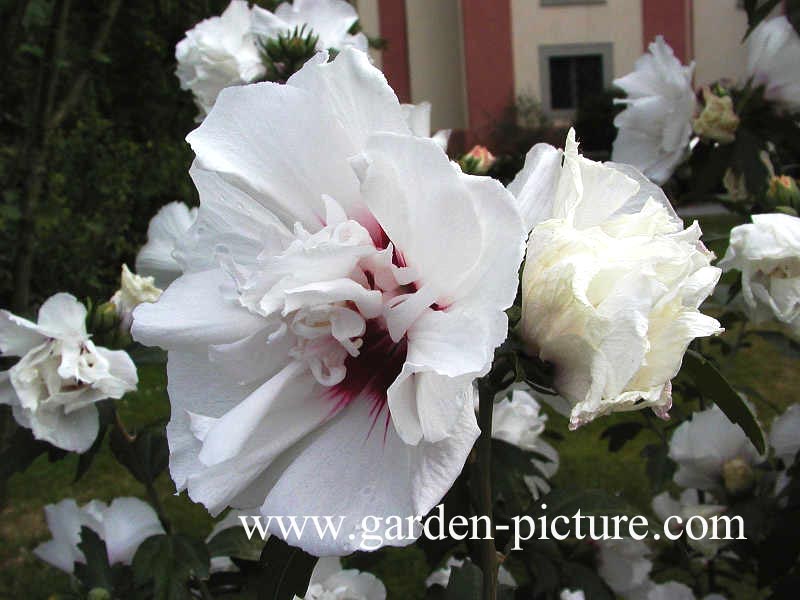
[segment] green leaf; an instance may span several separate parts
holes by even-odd
[[[116,459],[129,470],[132,475],[139,481],[146,484],[153,482],[168,465],[169,455],[168,443],[162,430],[146,430],[139,433],[133,441],[129,441],[119,428],[114,428],[110,437],[110,447]]]
[[[646,459],[646,472],[653,490],[659,490],[663,488],[673,476],[676,466],[674,462],[668,457],[668,447],[660,442],[646,445],[641,451],[640,456]]]
[[[253,536],[249,540],[242,526],[234,526],[221,531],[208,542],[208,550],[211,557],[219,557],[223,556],[228,557],[251,561],[258,561],[264,546],[264,541],[258,536]]]
[[[629,441],[635,438],[644,427],[642,423],[632,421],[620,423],[610,426],[603,431],[601,435],[601,439],[608,439],[608,448],[610,452],[617,452]]]
[[[470,561],[465,561],[463,565],[459,567],[452,567],[446,593],[445,600],[481,600],[482,596],[483,574],[480,568]]]
[[[96,532],[84,525],[80,531],[81,540],[77,547],[83,552],[86,563],[75,562],[75,575],[88,590],[99,588],[111,591],[114,589],[112,572],[108,559],[106,545]]]
[[[580,509],[582,516],[609,516],[622,515],[631,513],[631,508],[623,499],[604,490],[588,488],[556,488],[537,501],[535,516],[547,515],[548,519],[561,515],[571,517]],[[546,509],[541,509],[541,505],[546,505]]]
[[[258,596],[259,600],[293,600],[294,596],[304,597],[306,593],[313,568],[317,562],[317,558],[306,553],[300,549],[290,546],[285,542],[272,535],[267,542],[261,554],[260,561],[263,567],[263,573]]]
[[[191,578],[208,578],[210,557],[204,542],[180,534],[176,535],[161,534],[149,538],[142,543],[133,559],[134,579],[139,586],[153,582],[153,600],[184,600],[192,597],[187,585]]]
[[[546,476],[530,461],[534,458],[549,463],[549,459],[537,453],[529,452],[501,440],[492,439],[492,486],[495,494],[502,504],[502,512],[509,516],[520,514],[527,511],[532,501],[532,496],[524,480],[524,476]]]
[[[755,334],[771,344],[776,348],[784,355],[790,358],[796,359],[800,359],[800,344],[779,331],[752,331],[748,333]]]
[[[82,454],[80,454],[73,483],[79,481],[88,470],[102,447],[108,425],[112,422],[114,413],[113,401],[109,400],[105,400],[95,404],[98,410],[100,427],[96,439],[90,448]]]
[[[65,451],[57,448],[44,441],[36,440],[30,430],[16,425],[14,431],[9,437],[5,448],[0,453],[0,481],[4,481],[17,472],[22,472],[41,455],[47,453],[51,462],[63,458],[69,454]]]
[[[699,353],[690,350],[685,355],[682,370],[686,372],[693,381],[697,389],[703,396],[716,403],[728,418],[732,422],[740,426],[759,452],[763,453],[766,447],[764,435],[753,414],[741,397],[715,367]]]

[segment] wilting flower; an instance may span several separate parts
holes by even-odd
[[[776,456],[781,459],[786,466],[790,466],[794,463],[797,453],[800,452],[800,404],[793,404],[786,409],[785,412],[774,421],[769,435],[769,441],[770,445],[774,450]]]
[[[744,479],[749,476],[751,484],[754,476],[752,468],[763,460],[761,456],[740,427],[729,420],[718,406],[714,405],[710,408],[693,414],[691,420],[682,423],[673,433],[669,446],[669,456],[678,466],[674,476],[675,483],[686,488],[694,488],[720,494],[733,488],[741,489]]]
[[[154,285],[154,276],[141,276],[131,272],[125,263],[121,271],[121,278],[120,289],[112,297],[110,301],[114,306],[123,328],[128,329],[132,320],[132,312],[135,307],[144,302],[156,302],[163,291]]]
[[[572,130],[563,155],[545,144],[536,145],[528,155],[524,168],[509,188],[515,195],[531,231],[523,276],[521,334],[529,350],[555,366],[555,389],[573,405],[569,424],[573,429],[599,416],[613,412],[651,407],[662,417],[671,406],[671,379],[676,376],[689,343],[695,338],[721,332],[718,321],[699,312],[698,307],[713,290],[721,271],[709,263],[713,256],[700,241],[701,231],[696,222],[685,230],[661,190],[628,165],[593,162],[579,155]]]
[[[340,560],[334,557],[325,557],[318,560],[312,572],[308,589],[303,600],[386,600],[386,589],[382,582],[372,574],[352,569],[343,570]]]
[[[34,554],[42,560],[68,573],[72,573],[76,562],[85,563],[86,559],[78,546],[81,540],[81,527],[87,527],[95,532],[105,542],[109,564],[123,563],[130,564],[140,544],[146,539],[155,535],[163,534],[164,530],[154,510],[146,503],[136,498],[127,497],[113,499],[110,505],[94,500],[80,508],[74,499],[65,499],[55,504],[48,505],[44,508],[47,523],[53,538],[41,544],[34,549]]]
[[[195,102],[199,109],[197,120],[201,121],[212,108],[220,91],[227,87],[249,83],[264,75],[265,69],[251,31],[251,11],[246,0],[233,0],[222,14],[202,21],[186,33],[185,37],[177,44],[175,53],[178,65],[176,72],[182,89],[192,91]]]
[[[419,137],[431,138],[446,152],[451,131],[448,129],[439,130],[431,135],[431,105],[428,101],[415,104],[403,104],[401,107],[408,125],[412,133]]]
[[[344,515],[341,536],[290,535],[290,542],[318,555],[344,554],[369,542],[360,526],[363,516],[425,515],[442,497],[459,474],[478,433],[473,407],[473,380],[489,370],[495,348],[507,337],[506,309],[513,301],[525,234],[511,196],[494,180],[464,175],[433,140],[412,136],[396,96],[363,52],[345,48],[331,63],[323,53],[310,61],[284,85],[265,83],[224,90],[208,119],[188,137],[197,157],[191,173],[200,193],[201,208],[190,246],[179,254],[184,272],[154,304],[141,304],[134,313],[133,337],[143,343],[167,348],[171,421],[168,427],[171,473],[176,485],[215,514],[227,507],[259,506],[263,515]],[[402,546],[412,541],[388,539],[384,542]],[[269,532],[280,534],[274,521]]]
[[[658,185],[665,183],[685,157],[692,132],[692,120],[696,105],[696,99],[692,84],[694,64],[683,66],[675,56],[672,49],[660,35],[649,46],[649,52],[638,59],[633,72],[614,81],[614,85],[623,89],[627,94],[627,98],[617,101],[627,106],[615,119],[614,123],[619,131],[613,146],[612,160],[633,165]]]
[[[484,146],[477,145],[459,159],[459,164],[464,172],[476,175],[485,175],[491,168],[495,164],[496,160],[495,156]]]
[[[703,88],[704,105],[700,113],[693,121],[693,130],[700,137],[723,144],[728,144],[734,142],[736,133],[740,120],[734,111],[731,96],[718,96],[707,86]]]
[[[630,538],[620,539],[602,539],[597,541],[598,553],[598,573],[613,591],[622,598],[633,598],[638,593],[651,586],[650,573],[652,569],[652,562],[649,558],[650,550],[643,541]]]
[[[714,499],[707,494],[704,503],[700,502],[698,490],[694,489],[684,489],[678,499],[674,499],[666,490],[652,499],[652,510],[664,524],[668,525],[673,535],[679,535],[683,532],[685,523],[693,517],[698,516],[707,519],[724,514],[726,510],[725,506],[713,503]],[[717,539],[711,539],[714,531],[709,531],[707,536],[701,539],[686,536],[686,540],[691,547],[709,557],[713,557],[724,544],[725,540]],[[680,521],[669,518],[675,516],[680,517]]]
[[[11,405],[14,417],[21,426],[31,429],[34,436],[65,450],[83,452],[95,441],[99,428],[98,413],[94,403],[107,398],[120,399],[125,393],[135,390],[138,380],[135,365],[125,351],[113,351],[93,345],[86,331],[86,308],[71,295],[59,293],[46,300],[39,310],[37,324],[0,309],[0,351],[7,356],[21,356],[20,360],[10,370],[0,373],[0,403]]]
[[[467,562],[471,562],[469,558],[461,559],[451,556],[446,561],[445,566],[434,571],[426,578],[425,585],[429,588],[436,585],[446,588],[449,582],[453,568],[460,568]],[[500,565],[498,569],[497,582],[499,585],[516,588],[518,584],[512,575],[504,566]]]
[[[742,297],[749,318],[757,323],[773,318],[788,325],[795,334],[800,336],[800,218],[783,213],[752,215],[752,224],[739,225],[731,230],[729,248],[719,264],[725,271],[736,269],[742,272]]]
[[[789,111],[800,111],[800,38],[786,16],[777,16],[759,24],[747,39],[748,56],[747,63],[747,73],[755,85],[765,85],[765,98],[780,104]]]
[[[148,241],[140,250],[136,259],[136,271],[141,275],[153,277],[155,285],[163,290],[183,272],[173,254],[178,247],[187,240],[188,233],[197,216],[197,208],[191,209],[183,203],[176,201],[163,206],[151,220],[148,227]]]
[[[547,480],[557,473],[559,465],[558,451],[541,438],[548,416],[541,412],[541,407],[529,392],[521,390],[514,390],[510,398],[505,398],[494,404],[492,427],[492,437],[506,442],[529,452],[536,452],[550,460],[531,459],[533,463],[543,476],[525,476],[526,484],[536,500],[542,494],[549,492],[550,486]]]
[[[349,46],[365,51],[368,47],[368,39],[363,33],[351,34],[350,30],[358,20],[358,15],[354,7],[346,0],[295,0],[280,4],[273,13],[257,6],[253,7],[252,28],[254,34],[264,39],[268,39],[303,28],[318,37],[317,49],[322,51],[327,50],[341,51]]]

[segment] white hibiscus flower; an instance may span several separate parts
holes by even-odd
[[[663,523],[668,525],[673,535],[679,535],[683,532],[686,521],[696,516],[707,519],[724,514],[726,507],[715,503],[714,497],[706,493],[705,502],[701,503],[698,491],[694,489],[684,489],[680,495],[679,499],[675,499],[666,491],[654,497],[651,504],[653,511]],[[725,540],[711,539],[714,532],[710,532],[704,538],[698,539],[686,536],[686,540],[691,547],[709,557],[713,557],[724,544]],[[679,517],[680,520],[673,518],[669,517]]]
[[[202,21],[186,33],[185,37],[177,44],[175,54],[178,64],[176,72],[182,89],[192,91],[199,112],[197,120],[202,121],[213,106],[220,91],[226,87],[246,84],[264,76],[265,69],[251,31],[251,11],[246,0],[233,0],[222,14]]]
[[[782,415],[775,419],[771,428],[769,436],[769,444],[774,450],[776,456],[782,460],[785,465],[790,466],[794,463],[795,458],[800,449],[800,404],[791,404]]]
[[[800,38],[786,16],[782,15],[761,22],[747,39],[747,73],[755,85],[764,85],[766,98],[779,104],[788,110],[794,112],[800,110]]]
[[[358,15],[353,5],[344,0],[295,0],[291,2],[284,2],[275,9],[274,13],[254,5],[252,17],[252,32],[265,40],[304,27],[318,37],[317,50],[328,50],[340,51],[351,46],[365,52],[368,48],[368,38],[362,33],[350,34],[350,29],[358,20]]]
[[[674,476],[674,482],[685,488],[695,488],[718,494],[720,498],[726,491],[737,493],[747,487],[754,481],[752,468],[763,460],[740,426],[731,422],[717,405],[710,408],[693,414],[691,420],[684,422],[674,431],[669,444],[669,457],[679,465]]]
[[[649,45],[649,52],[638,59],[633,72],[613,82],[627,93],[627,98],[617,101],[627,106],[613,121],[619,131],[613,146],[612,160],[633,165],[658,185],[665,183],[686,156],[692,132],[692,122],[697,103],[692,84],[694,64],[683,66],[675,56],[672,49],[660,35]]]
[[[181,253],[184,272],[154,304],[141,304],[134,313],[133,338],[169,350],[168,370],[172,417],[168,427],[171,472],[176,485],[215,514],[227,507],[260,506],[263,515],[340,515],[346,517],[338,540],[308,535],[287,540],[316,555],[344,554],[369,543],[359,525],[364,516],[424,515],[438,503],[458,475],[478,434],[473,407],[473,380],[489,370],[495,349],[507,335],[505,310],[514,300],[524,235],[512,198],[495,180],[463,175],[432,140],[412,136],[394,92],[363,52],[346,48],[330,64],[323,53],[310,61],[284,85],[266,83],[225,90],[208,119],[187,138],[198,156],[191,172],[200,193],[201,206],[192,246]],[[384,542],[407,545],[409,539]]]
[[[47,505],[44,510],[47,523],[53,538],[37,546],[33,553],[42,560],[68,573],[73,573],[75,562],[85,563],[85,558],[78,546],[81,540],[81,527],[89,527],[105,542],[109,564],[123,563],[129,565],[141,543],[149,537],[165,533],[156,513],[148,504],[136,498],[127,497],[113,499],[110,505],[94,500],[80,508],[74,499],[65,499],[55,504]]]
[[[652,562],[650,558],[651,551],[645,542],[628,538],[618,539],[597,540],[598,555],[597,560],[598,573],[613,591],[624,599],[632,598],[638,593],[651,586],[650,573],[652,569]]]
[[[352,569],[343,570],[339,559],[335,557],[323,557],[318,560],[312,572],[308,589],[303,600],[385,600],[387,594],[384,584],[372,574]],[[299,600],[295,595],[295,600]]]
[[[773,318],[788,325],[794,334],[800,338],[800,218],[780,213],[752,215],[752,224],[739,225],[731,230],[729,247],[719,265],[724,271],[739,270],[742,274],[742,297],[748,317],[757,323]]]
[[[151,220],[148,227],[148,241],[140,250],[136,258],[135,269],[140,275],[153,277],[155,285],[159,288],[164,289],[182,274],[180,265],[173,254],[186,240],[190,229],[197,217],[197,208],[190,209],[185,203],[175,201],[163,206]]]
[[[712,293],[721,271],[709,265],[713,255],[700,243],[701,230],[696,222],[686,230],[661,190],[630,166],[591,161],[579,155],[574,131],[570,131],[564,153],[541,143],[530,151],[523,169],[510,186],[531,231],[522,283],[522,318],[519,330],[530,351],[555,365],[555,389],[573,405],[569,424],[572,429],[606,413],[651,407],[662,417],[671,406],[671,379],[676,376],[689,343],[695,338],[721,332],[718,321],[699,312],[698,307]]]
[[[559,456],[557,450],[541,438],[544,431],[548,416],[542,412],[539,404],[529,392],[522,390],[514,390],[509,398],[504,398],[494,404],[492,427],[492,437],[516,446],[526,451],[535,452],[550,460],[531,459],[533,463],[544,476],[525,476],[525,482],[535,500],[541,496],[551,490],[548,480],[554,476],[559,466]]]
[[[33,436],[66,450],[84,453],[94,441],[99,429],[98,413],[94,403],[107,398],[117,399],[136,388],[138,381],[135,365],[125,351],[112,351],[95,345],[89,338],[85,327],[86,308],[71,295],[61,292],[48,299],[39,309],[37,324],[0,309],[0,351],[7,356],[21,356],[20,360],[10,370],[0,373],[0,403],[11,405],[15,420],[22,426],[32,430]]]

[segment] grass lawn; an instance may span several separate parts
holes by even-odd
[[[15,475],[9,482],[5,502],[0,511],[0,599],[45,599],[69,590],[69,577],[37,560],[32,553],[33,547],[49,537],[42,509],[44,505],[72,496],[82,503],[94,498],[108,501],[115,497],[128,495],[144,497],[144,489],[114,460],[106,443],[88,473],[77,484],[73,481],[77,463],[76,456],[51,464],[42,456],[24,473]],[[561,455],[561,467],[555,479],[556,485],[599,487],[620,495],[630,504],[648,513],[652,495],[639,452],[644,445],[655,440],[654,434],[644,433],[615,454],[607,452],[600,433],[612,423],[630,419],[630,415],[616,415],[602,419],[576,432],[567,431],[565,419],[552,414],[549,427],[565,437],[555,444]],[[743,349],[725,368],[726,375],[737,385],[751,388],[779,407],[799,401],[800,377],[796,364],[763,340],[755,339],[752,347]],[[129,429],[167,419],[169,409],[165,389],[165,377],[160,367],[150,365],[140,369],[140,391],[121,402],[121,413]],[[373,570],[390,589],[390,598],[421,598],[424,590],[423,581],[427,573],[421,552],[391,550],[385,551],[385,558]],[[209,531],[212,521],[201,506],[193,504],[185,495],[175,496],[169,475],[164,473],[157,482],[168,513],[177,530]],[[768,426],[776,414],[768,407],[755,399],[755,406],[764,425]]]

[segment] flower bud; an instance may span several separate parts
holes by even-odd
[[[798,188],[797,182],[790,176],[783,175],[781,176],[774,176],[770,178],[767,194],[767,201],[772,206],[797,208],[800,207],[800,188]]]
[[[111,301],[107,301],[97,307],[91,325],[92,331],[109,331],[115,327],[116,327],[119,321],[116,305]]]
[[[90,590],[87,596],[88,600],[111,600],[112,596],[108,590],[104,588],[97,587]]]
[[[722,469],[723,480],[725,489],[731,495],[739,495],[751,489],[755,481],[755,475],[751,466],[745,460],[737,457],[724,463]]]
[[[496,162],[496,157],[484,146],[476,145],[467,153],[461,157],[458,161],[464,173],[475,175],[485,175]]]
[[[708,87],[703,87],[703,93],[705,104],[699,116],[694,119],[693,124],[694,131],[699,137],[725,144],[733,143],[740,120],[739,117],[735,114],[731,97],[727,95],[719,96]]]

